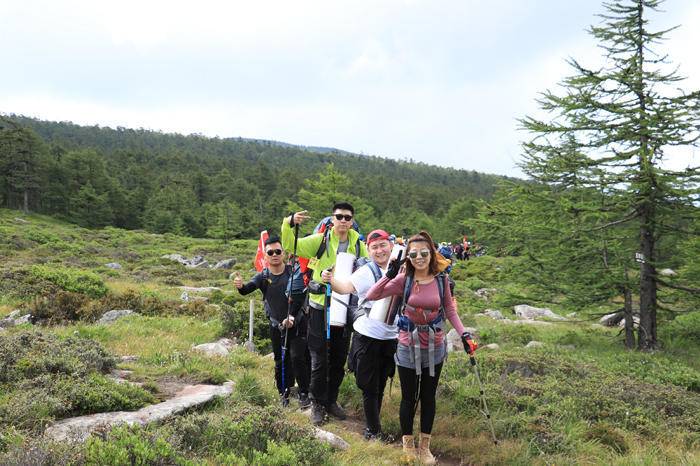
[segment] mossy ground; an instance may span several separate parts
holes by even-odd
[[[3,382],[5,393],[0,399],[0,463],[21,464],[80,463],[93,464],[129,464],[137,459],[145,464],[396,464],[400,457],[399,447],[364,441],[353,424],[332,423],[326,427],[342,436],[352,445],[347,452],[331,452],[309,438],[308,420],[302,413],[278,408],[272,379],[273,361],[237,348],[227,358],[210,358],[191,351],[193,345],[212,341],[233,331],[243,336],[248,329],[238,329],[247,314],[247,300],[235,293],[226,271],[190,269],[161,258],[163,254],[203,255],[211,261],[232,257],[239,259],[235,269],[251,277],[254,240],[227,243],[111,229],[87,230],[41,216],[24,216],[15,211],[0,210],[0,317],[15,309],[44,313],[39,326],[43,339],[61,347],[69,342],[89,342],[108,366],[79,370],[70,365],[102,360],[80,352],[80,343],[70,353],[45,351],[30,362],[12,363],[12,382]],[[507,324],[474,315],[488,308],[500,310],[507,318],[525,291],[512,279],[516,258],[481,257],[454,267],[459,307],[465,325],[476,326],[482,343],[499,343],[500,351],[476,353],[499,444],[494,447],[485,418],[480,414],[478,386],[465,354],[451,353],[441,377],[433,445],[448,463],[489,464],[700,464],[700,326],[694,317],[659,328],[664,349],[650,354],[624,350],[620,331],[595,325],[595,309],[551,308],[563,316],[576,310],[577,319],[542,327]],[[81,447],[38,444],[35,436],[50,420],[78,413],[111,409],[130,400],[143,404],[166,396],[168,381],[220,383],[228,379],[237,382],[234,396],[159,425],[140,429],[123,428],[102,434]],[[74,409],[60,403],[27,408],[22,416],[7,413],[8,398],[46,385],[49,379],[70,394]],[[138,355],[138,361],[118,364],[148,389],[117,397],[117,389],[103,384],[104,369],[115,362],[110,355]],[[399,437],[400,388],[397,379],[385,397],[382,419],[385,430]],[[209,296],[210,304],[182,306],[180,285],[221,287],[222,291]],[[341,387],[341,403],[361,420],[361,396],[350,373]],[[142,313],[106,326],[93,323],[105,309],[130,307]],[[28,326],[6,330],[0,338],[8,346],[30,330]],[[488,300],[473,295],[476,288],[495,288]],[[533,339],[545,344],[541,349],[524,349],[524,345]],[[103,393],[101,400],[80,401],[90,393]],[[104,267],[107,262],[120,262],[120,271]]]

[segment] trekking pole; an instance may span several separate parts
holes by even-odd
[[[474,350],[472,346],[467,343],[465,346],[465,351],[468,355],[470,360],[470,364],[473,369],[479,385],[480,399],[481,401],[482,413],[487,419],[492,436],[495,445],[498,445],[498,441],[496,437],[495,431],[492,419],[487,405],[484,388],[476,362],[474,355]],[[471,337],[463,337],[467,342],[471,341]]]
[[[294,274],[294,264],[296,259],[299,230],[299,225],[295,223],[295,233],[293,253],[290,259],[291,267],[290,275],[288,279],[288,303],[287,322],[290,316],[293,303],[292,294],[292,289]],[[288,399],[289,393],[289,389],[285,375],[286,358],[286,354],[288,342],[288,336],[289,328],[285,326],[285,332],[283,345],[281,351],[282,368],[281,369],[282,375],[283,397],[283,403]]]
[[[332,289],[330,283],[326,283],[325,288],[325,316],[326,338],[326,393],[328,394],[330,383],[330,351],[331,347],[330,334],[330,317],[331,299]]]

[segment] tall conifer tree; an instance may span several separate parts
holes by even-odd
[[[564,190],[585,187],[605,195],[604,206],[581,202],[572,207],[594,220],[596,233],[607,231],[614,236],[622,227],[634,225],[638,236],[637,247],[626,256],[631,260],[637,255],[639,266],[640,329],[638,333],[638,347],[645,350],[655,348],[657,341],[656,327],[660,282],[656,272],[659,265],[658,249],[670,231],[676,232],[679,220],[687,212],[696,209],[700,172],[696,166],[681,170],[668,169],[664,162],[671,147],[697,144],[700,118],[700,92],[686,93],[674,87],[682,78],[669,65],[665,55],[659,55],[653,50],[671,29],[653,32],[647,28],[649,13],[658,9],[661,0],[622,0],[606,3],[601,25],[591,27],[590,31],[604,51],[604,65],[598,69],[587,68],[574,59],[568,60],[575,73],[562,81],[563,93],[545,92],[539,101],[541,107],[553,117],[548,121],[529,116],[521,121],[524,128],[536,134],[532,140],[524,144],[525,159],[521,167],[535,180]]]

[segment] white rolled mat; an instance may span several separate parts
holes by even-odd
[[[347,313],[347,304],[349,303],[350,295],[333,292],[332,295],[330,311],[330,325],[342,327],[346,325]],[[334,274],[337,279],[348,280],[352,274],[356,255],[347,253],[338,253],[336,259]]]

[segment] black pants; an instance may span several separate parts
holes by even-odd
[[[443,363],[435,364],[435,377],[429,377],[427,368],[423,368],[422,374],[419,379],[414,369],[399,366],[398,369],[402,393],[402,398],[400,406],[400,422],[403,435],[412,435],[417,396],[419,396],[420,406],[420,417],[421,433],[430,434],[432,430],[436,409],[436,391]]]
[[[388,378],[393,377],[395,370],[394,355],[396,351],[397,339],[387,340],[381,340],[369,337],[355,332],[352,338],[351,350],[348,359],[348,368],[355,373],[356,385],[363,391],[363,405],[366,422],[366,426],[370,432],[375,434],[381,432],[380,414],[385,387]]]
[[[316,403],[327,406],[337,401],[340,386],[344,377],[344,368],[349,346],[349,339],[345,328],[331,326],[330,352],[328,352],[325,332],[322,337],[310,331],[308,335],[308,345],[311,358],[311,370],[310,391],[311,397]],[[310,312],[321,312],[312,308]]]
[[[282,379],[282,346],[284,342],[284,332],[279,329],[276,325],[271,324],[270,331],[275,363],[275,375],[276,385],[279,393],[282,394],[288,389],[294,386],[296,379],[299,389],[299,393],[309,393],[310,363],[310,359],[305,332],[297,332],[295,328],[289,329],[287,340],[287,351],[285,352],[284,371],[284,385]]]

